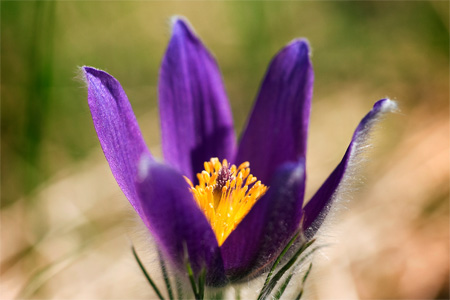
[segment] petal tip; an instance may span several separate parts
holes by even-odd
[[[82,66],[81,68],[85,75],[87,76],[88,74],[95,75],[95,73],[104,73],[104,72],[100,70],[93,67],[87,66]]]
[[[304,54],[308,55],[309,57],[311,54],[311,48],[308,40],[304,38],[296,38],[289,43],[286,48],[289,49],[295,53]]]
[[[304,48],[309,50],[310,46],[308,39],[304,38],[295,38],[288,44],[294,46],[301,48]]]
[[[378,101],[374,104],[373,109],[379,111],[377,112],[385,113],[390,112],[394,112],[398,111],[398,106],[396,102],[388,98],[386,98]]]
[[[95,68],[88,66],[82,66],[81,69],[85,72],[91,72],[92,70],[96,70]]]
[[[97,69],[87,66],[83,66],[79,68],[80,72],[80,76],[82,72],[82,74],[85,77],[86,81],[90,78],[88,77]]]
[[[98,78],[101,80],[105,80],[108,78],[113,78],[111,75],[104,71],[93,67],[87,66],[86,66],[81,67],[81,68],[87,80],[89,80],[92,78]]]
[[[302,69],[306,70],[312,68],[311,57],[311,52],[309,43],[307,39],[303,38],[298,38],[293,40],[280,50],[275,59],[280,59],[283,61],[288,61],[294,66],[302,66]]]
[[[188,20],[183,16],[176,15],[172,17],[171,18],[171,19],[172,36],[176,36],[179,35],[184,36],[195,37],[195,34],[193,28],[190,24]]]

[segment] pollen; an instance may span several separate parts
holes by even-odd
[[[244,162],[237,167],[228,163],[225,158],[221,164],[218,158],[211,158],[211,160],[204,163],[204,171],[197,174],[198,181],[198,185],[194,186],[190,180],[185,177],[190,186],[190,190],[194,197],[198,205],[205,215],[213,230],[216,236],[219,246],[221,246],[230,234],[248,213],[256,202],[266,193],[267,187],[260,182],[250,173],[249,162]]]

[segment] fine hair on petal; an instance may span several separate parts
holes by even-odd
[[[335,223],[335,219],[339,212],[347,209],[346,204],[352,200],[353,195],[357,192],[364,182],[363,169],[367,161],[369,161],[368,155],[372,146],[373,133],[376,132],[387,113],[393,112],[397,113],[399,110],[396,102],[387,98],[383,102],[379,101],[360,123],[357,128],[354,134],[352,143],[348,149],[350,151],[349,158],[343,178],[326,207],[311,225],[312,230],[317,231],[316,237],[320,240],[328,237],[332,234],[331,225]]]

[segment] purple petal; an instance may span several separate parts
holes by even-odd
[[[298,163],[286,163],[278,169],[273,177],[267,194],[260,199],[238,226],[225,241],[221,248],[227,275],[231,280],[238,280],[247,276],[254,276],[263,271],[265,266],[276,258],[285,245],[297,230],[302,216],[302,208],[304,193],[304,183],[305,169],[303,160]]]
[[[155,238],[157,243],[172,262],[182,270],[186,270],[185,265],[185,250],[186,248],[194,272],[198,274],[202,268],[206,267],[208,285],[222,285],[226,280],[222,258],[214,232],[189,191],[189,186],[180,173],[170,167],[153,161],[149,158],[144,157],[140,164],[139,179],[137,185],[138,192],[142,200],[143,210],[149,222],[149,228]]]
[[[140,201],[135,188],[135,181],[137,174],[138,163],[141,155],[145,153],[150,157],[150,153],[142,137],[141,133],[130,104],[124,91],[118,81],[110,75],[103,71],[90,67],[83,67],[88,87],[88,102],[97,134],[102,148],[114,176],[120,187],[134,208],[146,223],[146,219],[142,212]]]
[[[364,146],[373,126],[380,117],[387,112],[395,110],[397,106],[394,101],[387,99],[382,99],[375,103],[372,110],[362,119],[355,131],[349,146],[343,158],[339,164],[326,180],[309,202],[307,204],[304,209],[305,216],[303,226],[306,229],[305,234],[308,239],[312,238],[320,227],[329,211],[337,193],[349,172],[349,167],[356,156]]]
[[[186,176],[192,180],[196,179],[195,174],[203,171],[203,163],[213,157],[231,160],[235,150],[235,138],[231,113],[221,76],[215,60],[185,22],[180,19],[176,19],[173,25],[173,33],[161,67],[159,87],[159,104],[161,121],[162,141],[162,148],[165,160],[182,172]]]
[[[305,40],[295,40],[280,51],[272,61],[263,82],[246,129],[239,146],[236,163],[247,161],[251,162],[252,173],[264,183],[268,182],[277,167],[286,162],[294,162],[305,158],[306,152],[306,145],[310,114],[313,83],[313,71],[309,56],[309,46]]]

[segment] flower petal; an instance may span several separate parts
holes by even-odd
[[[90,67],[83,67],[84,74],[88,85],[88,102],[96,131],[105,156],[110,166],[112,172],[118,184],[134,208],[146,223],[145,217],[142,213],[141,205],[135,187],[135,181],[137,174],[138,163],[141,155],[145,153],[150,157],[150,153],[142,137],[138,124],[126,95],[120,84],[115,78],[103,71]]]
[[[173,25],[173,33],[161,67],[159,87],[159,102],[162,136],[162,148],[165,160],[174,166],[190,179],[195,181],[195,174],[203,171],[203,163],[213,157],[230,160],[234,154],[235,148],[235,138],[231,112],[219,70],[214,59],[201,42],[194,34],[185,21],[176,18]]]
[[[137,188],[143,204],[143,210],[149,221],[149,229],[153,234],[158,244],[173,263],[185,271],[185,249],[186,249],[193,269],[196,274],[200,273],[201,268],[206,267],[207,282],[211,285],[219,285],[226,282],[223,262],[216,238],[206,218],[195,202],[192,195],[189,191],[189,186],[180,173],[170,167],[156,162],[144,156],[141,160]]]
[[[239,280],[249,275],[254,276],[263,271],[265,266],[276,258],[285,245],[296,231],[301,220],[304,189],[305,166],[303,159],[298,163],[286,163],[278,169],[273,177],[268,192],[254,206],[250,212],[224,242],[221,249],[227,275],[232,280]]]
[[[305,159],[307,135],[311,105],[313,82],[313,71],[309,55],[309,46],[305,40],[299,39],[292,42],[278,53],[271,63],[261,87],[251,115],[239,146],[236,162],[250,161],[252,168],[252,173],[264,183],[268,182],[277,167],[286,162],[294,162],[300,159]]]
[[[343,158],[339,164],[326,180],[316,193],[306,205],[304,209],[305,216],[303,226],[305,229],[305,234],[308,239],[313,237],[323,222],[331,207],[341,186],[345,181],[352,163],[357,155],[364,147],[371,130],[380,117],[386,113],[396,110],[397,106],[395,102],[389,99],[382,99],[375,103],[372,110],[361,120],[354,133],[349,146],[346,151]]]

